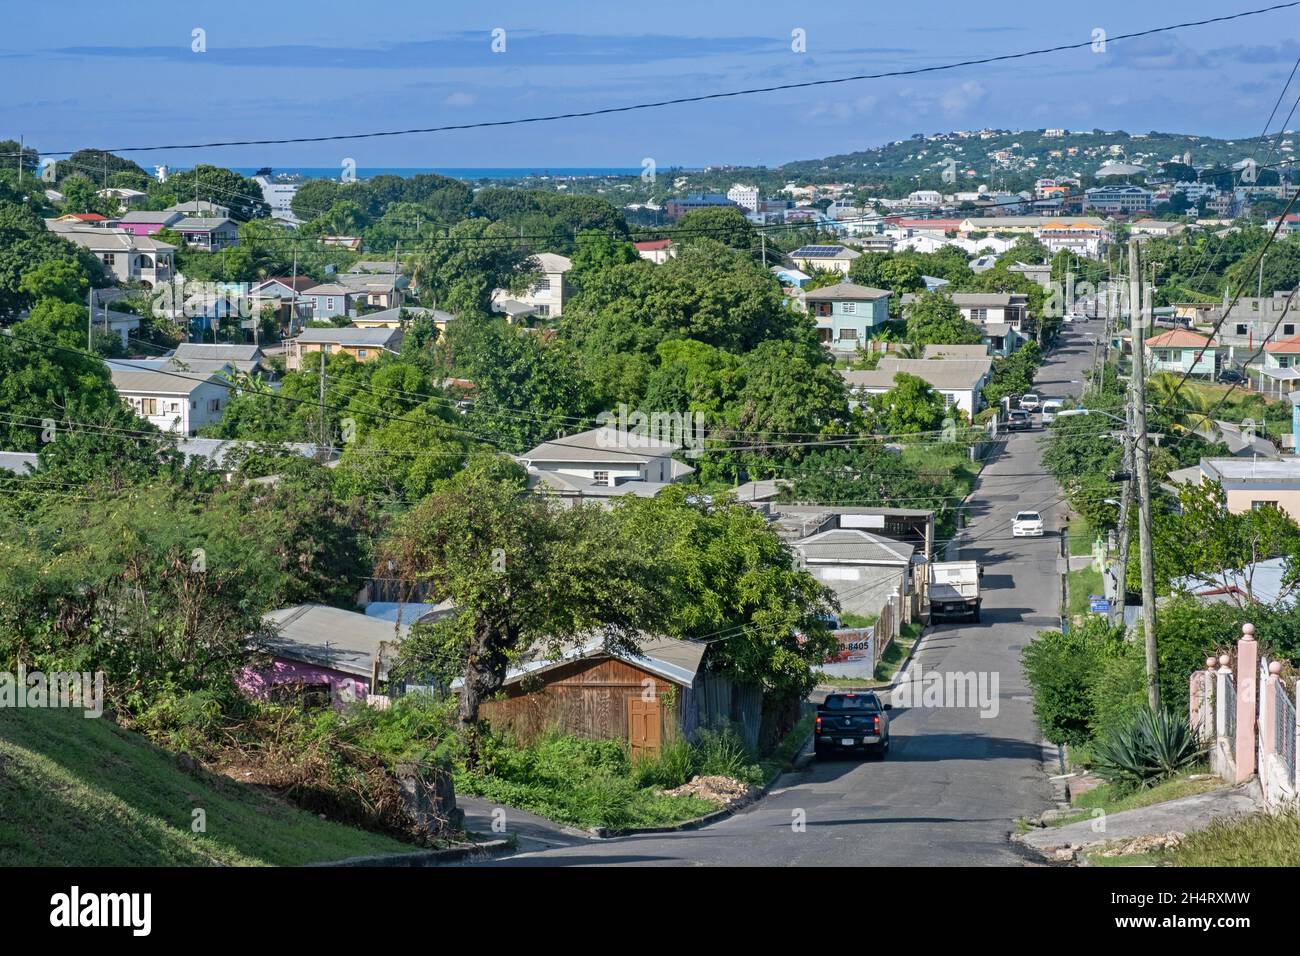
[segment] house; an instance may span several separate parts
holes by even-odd
[[[1242,296],[1231,302],[1226,295],[1223,303],[1173,303],[1175,317],[1192,326],[1207,328],[1218,327],[1214,343],[1222,350],[1226,350],[1225,358],[1228,362],[1259,364],[1262,360],[1256,355],[1263,344],[1300,335],[1300,319],[1289,311],[1291,292],[1281,291],[1268,296]]]
[[[896,375],[906,373],[922,379],[943,396],[945,407],[957,407],[971,419],[982,406],[981,389],[988,383],[992,369],[992,359],[902,359],[886,356],[880,360],[877,369],[869,371],[843,370],[841,374],[852,393],[859,397],[886,393],[894,387]]]
[[[1185,232],[1187,227],[1185,223],[1152,219],[1147,218],[1135,220],[1129,224],[1130,235],[1136,236],[1148,236],[1160,238],[1170,238]]]
[[[1209,338],[1179,327],[1146,339],[1144,343],[1147,373],[1168,372],[1213,377],[1217,371],[1216,350]]]
[[[853,261],[859,257],[861,253],[843,246],[831,245],[812,245],[801,247],[790,253],[789,258],[796,267],[806,272],[819,271],[836,271],[846,275]]]
[[[1052,256],[1062,251],[1090,258],[1099,258],[1107,244],[1107,233],[1104,225],[1093,225],[1083,222],[1074,222],[1062,220],[1054,220],[1043,225],[1037,232],[1037,237]]]
[[[286,366],[290,371],[302,368],[309,355],[320,352],[328,354],[339,352],[348,353],[358,362],[375,361],[383,354],[399,354],[404,332],[399,329],[382,327],[376,328],[330,327],[330,328],[305,328],[292,342],[286,360]]]
[[[770,521],[774,531],[789,544],[835,529],[857,529],[867,531],[876,537],[903,544],[916,553],[918,559],[930,560],[935,548],[935,518],[933,510],[881,507],[812,505],[776,503],[770,500],[781,492],[784,479],[751,482],[736,488],[733,493],[737,500],[751,504]]]
[[[57,231],[59,235],[94,254],[119,283],[142,283],[153,287],[171,281],[174,274],[173,259],[176,247],[149,237],[132,234],[120,230],[94,227],[81,227]]]
[[[985,326],[990,323],[1005,323],[1020,329],[1027,318],[1028,296],[1022,293],[953,293],[948,296],[961,312],[963,319],[978,326]],[[911,306],[921,297],[917,294],[908,293],[901,296],[901,307],[905,316]]]
[[[537,313],[536,307],[513,298],[504,297],[502,298],[494,299],[491,305],[493,311],[504,316],[510,324],[526,324],[528,319]]]
[[[68,213],[58,217],[53,221],[61,223],[67,223],[75,225],[94,226],[106,226],[108,222],[107,218],[101,214],[97,213]]]
[[[1028,264],[1018,262],[1008,267],[1008,271],[1022,275],[1041,286],[1050,289],[1052,268],[1051,263],[1039,264]]]
[[[226,217],[216,218],[185,218],[170,227],[179,234],[188,246],[209,252],[236,246],[238,242],[238,228],[234,221]]]
[[[671,239],[660,239],[635,242],[634,246],[640,258],[660,265],[676,255],[676,250]]]
[[[675,222],[688,212],[700,209],[719,207],[740,209],[739,205],[724,195],[718,194],[704,194],[685,198],[669,198],[665,204],[665,216],[671,222]]]
[[[419,307],[404,306],[399,308],[391,308],[358,316],[350,323],[353,328],[371,329],[376,328],[405,328],[414,318],[429,318],[441,332],[445,330],[447,323],[454,320],[454,315],[438,309]]]
[[[1270,343],[1264,346],[1263,364],[1260,368],[1260,390],[1268,394],[1281,395],[1288,394],[1295,390],[1297,381],[1300,377],[1300,336],[1294,336]]]
[[[339,316],[346,316],[352,314],[356,294],[352,289],[337,282],[314,285],[299,294],[298,302],[306,307],[313,320],[326,320]]]
[[[700,730],[734,726],[750,747],[757,745],[766,705],[760,686],[738,683],[708,664],[717,645],[650,635],[640,638],[636,651],[613,648],[599,636],[573,642],[553,655],[538,647],[508,669],[500,699],[483,703],[479,713],[497,730],[508,730],[524,741],[533,740],[553,727],[584,738],[625,740],[635,760],[658,753],[665,742],[681,738],[694,739]]]
[[[251,374],[266,371],[264,354],[259,346],[254,344],[228,344],[190,343],[180,343],[170,355],[172,363],[178,366],[184,365],[196,371],[206,367],[215,369],[215,366],[224,365],[242,373]]]
[[[151,236],[165,228],[170,229],[184,218],[180,213],[167,211],[129,211],[113,222],[116,228],[133,235],[142,237]]]
[[[214,218],[218,219],[229,218],[231,208],[205,200],[193,200],[167,207],[166,212],[174,212],[186,217]]]
[[[911,571],[915,550],[912,545],[882,537],[860,528],[836,528],[817,533],[794,542],[792,546],[801,558],[801,563],[812,576],[836,593],[842,612],[875,615],[894,596],[901,602],[915,590]]]
[[[1007,357],[1017,350],[1028,339],[1015,327],[1008,323],[988,322],[983,327],[983,334],[982,341],[989,349],[990,353],[1002,357]]]
[[[124,348],[129,348],[132,334],[139,330],[141,320],[140,316],[130,313],[117,312],[106,307],[97,305],[91,317],[93,327],[97,330],[114,333],[118,336]]]
[[[783,287],[799,289],[813,278],[803,271],[789,267],[777,265],[769,268],[769,272],[774,275]]]
[[[219,421],[229,400],[230,385],[216,372],[200,371],[189,372],[167,368],[163,362],[109,360],[108,365],[113,385],[119,394],[138,416],[150,422],[163,431],[192,436],[201,428]]]
[[[853,353],[872,334],[872,330],[889,321],[889,291],[846,282],[804,292],[805,309],[815,320],[819,340],[832,351]]]
[[[523,294],[513,295],[506,289],[496,289],[493,294],[493,311],[504,312],[506,308],[498,308],[498,302],[518,302],[531,309],[531,315],[541,318],[558,318],[562,316],[565,303],[571,296],[571,286],[567,283],[566,275],[572,267],[572,262],[568,257],[551,253],[540,253],[531,257],[530,264],[540,275]]]
[[[594,429],[544,442],[518,457],[530,474],[530,486],[542,491],[571,496],[577,494],[601,496],[653,492],[692,473],[694,468],[673,459],[695,437],[683,435],[683,443],[659,439],[650,434],[605,425]]]
[[[1300,520],[1300,456],[1271,459],[1245,458],[1202,458],[1199,463],[1199,472],[1195,469],[1184,469],[1182,477],[1201,482],[1214,480],[1223,488],[1228,512],[1239,513],[1263,507],[1278,507],[1294,520]]]
[[[394,276],[390,264],[387,273],[352,272],[336,275],[334,284],[348,288],[353,305],[390,309],[401,305],[405,297],[405,290],[409,284],[408,277],[399,273]]]
[[[318,237],[318,242],[323,245],[337,247],[346,249],[356,252],[360,252],[363,241],[361,236],[328,235]]]
[[[311,318],[311,307],[313,303],[302,299],[302,293],[318,284],[311,276],[303,275],[294,277],[286,276],[269,278],[251,287],[247,293],[253,315],[259,315],[268,307],[274,310],[282,334],[292,334]]]
[[[1202,604],[1233,603],[1243,607],[1252,603],[1293,607],[1296,602],[1296,582],[1290,580],[1288,557],[1277,557],[1249,563],[1243,569],[1228,571],[1222,575],[1190,576],[1174,579],[1170,584],[1170,590],[1175,593],[1182,592],[1192,595]]]
[[[127,188],[115,187],[108,187],[98,190],[96,194],[99,198],[117,202],[119,211],[125,211],[148,202],[149,197],[146,192]]]
[[[236,679],[241,691],[255,698],[271,700],[291,700],[304,703],[341,707],[355,701],[365,702],[386,685],[399,645],[409,630],[409,622],[400,624],[362,613],[316,604],[302,604],[270,611],[261,618],[270,634],[254,640],[250,650],[271,657],[268,663],[254,661],[245,666]],[[420,619],[437,619],[427,614]]]

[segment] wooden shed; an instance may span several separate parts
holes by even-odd
[[[752,748],[757,745],[762,718],[762,694],[758,687],[743,687],[707,669],[708,644],[655,636],[642,640],[639,654],[612,651],[599,641],[577,646],[554,659],[540,655],[509,670],[501,699],[483,703],[480,714],[498,729],[508,729],[524,740],[532,740],[552,728],[589,739],[627,739],[634,756],[658,752],[664,741],[682,735],[691,740],[700,728],[734,726]]]

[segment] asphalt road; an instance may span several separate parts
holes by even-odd
[[[572,839],[548,845],[525,838],[518,852],[481,865],[765,865],[1020,865],[1025,859],[1007,840],[1016,817],[1040,812],[1052,805],[1042,749],[1019,665],[1020,651],[1039,629],[1059,625],[1059,491],[1039,462],[1040,430],[1012,434],[1003,450],[984,469],[968,506],[969,522],[961,557],[978,559],[985,567],[983,616],[980,624],[940,624],[928,631],[906,675],[914,689],[925,689],[925,674],[973,673],[983,677],[996,707],[928,706],[921,700],[892,711],[892,750],[887,760],[828,760],[784,777],[765,799],[729,818],[697,831],[596,841]],[[1035,386],[1047,398],[1078,393],[1083,371],[1092,360],[1092,337],[1103,323],[1094,321],[1070,328],[1042,368]],[[1017,510],[1041,510],[1049,534],[1039,539],[1010,538],[1011,519]]]

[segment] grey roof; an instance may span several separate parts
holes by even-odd
[[[339,296],[355,294],[355,290],[337,283],[323,283],[309,288],[300,292],[299,295],[312,296]]]
[[[1004,307],[1012,305],[1027,303],[1027,295],[1020,293],[946,293],[958,307]],[[921,296],[909,292],[901,297],[901,304],[905,307],[917,301]]]
[[[602,427],[544,442],[519,457],[531,462],[614,462],[637,463],[668,456],[680,450],[682,446],[635,432],[623,432],[611,427]]]
[[[1222,483],[1249,485],[1285,485],[1300,484],[1300,456],[1274,459],[1218,458],[1202,458],[1200,464],[1202,472],[1211,479]]]
[[[507,314],[512,316],[532,314],[536,311],[536,307],[515,299],[507,298],[495,300],[490,304],[493,311]]]
[[[806,561],[816,563],[857,564],[910,564],[915,548],[907,543],[880,537],[859,529],[848,529],[840,528],[819,533],[795,542],[794,546],[800,550]]]
[[[838,301],[877,300],[883,298],[887,298],[891,295],[891,291],[846,282],[842,282],[835,285],[827,286],[812,290],[805,290],[805,299],[809,301],[816,300]]]
[[[526,676],[543,673],[573,661],[608,656],[627,662],[682,686],[692,686],[708,645],[701,642],[685,641],[663,636],[646,636],[639,639],[639,653],[610,649],[602,637],[593,637],[581,642],[570,644],[557,655],[549,655],[540,647],[533,648],[524,660],[509,669],[505,680],[506,684],[516,683]]]
[[[310,328],[304,329],[295,341],[304,344],[334,344],[350,346],[386,348],[391,350],[395,349],[402,336],[401,330],[386,328],[357,328],[349,327]]]
[[[212,231],[218,229],[227,224],[233,225],[233,221],[227,217],[193,217],[186,218],[175,224],[174,230],[183,233],[197,231]]]
[[[396,287],[405,287],[408,283],[407,277],[403,275],[362,273],[345,273],[336,275],[337,283],[354,292],[390,292]]]
[[[536,262],[539,270],[544,273],[563,273],[569,271],[572,267],[572,260],[562,255],[544,252],[536,254],[530,258]]]
[[[118,392],[160,395],[188,395],[207,382],[225,383],[217,375],[207,371],[163,371],[161,364],[112,360],[106,363],[109,367],[112,383]]]
[[[382,655],[382,662],[391,661],[395,655],[396,645],[408,628],[403,625],[399,633],[393,623],[357,612],[316,604],[303,604],[267,612],[261,620],[275,628],[276,634],[260,644],[277,657],[316,665],[367,678],[371,676],[373,661],[381,643],[389,644]],[[381,679],[386,678],[387,668],[381,664]]]
[[[191,200],[168,207],[166,212],[175,212],[187,215],[195,213],[205,213],[216,216],[228,216],[229,207],[205,200]]]
[[[150,237],[138,236],[121,230],[95,227],[58,230],[59,235],[89,250],[97,252],[164,251],[174,251],[177,247]]]
[[[26,475],[35,471],[38,465],[38,455],[34,453],[29,453],[5,451],[0,451],[0,470],[18,475]]]
[[[1176,579],[1171,582],[1171,591],[1186,591],[1202,599],[1203,603],[1215,603],[1231,600],[1234,596],[1245,598],[1248,590],[1254,600],[1264,604],[1282,603],[1292,606],[1295,602],[1295,585],[1286,583],[1288,558],[1283,557],[1263,560],[1248,566],[1241,571],[1229,571],[1226,575],[1226,581],[1208,581],[1190,576]]]
[[[403,306],[368,313],[359,316],[354,321],[387,322],[396,322],[400,320],[402,313],[406,313],[408,319],[419,317],[431,318],[436,322],[444,323],[454,320],[454,316],[447,312],[434,308]]]
[[[394,270],[394,263],[390,260],[359,260],[350,267],[347,274],[392,274]]]
[[[978,344],[928,344],[924,346],[923,358],[928,360],[933,359],[951,358],[958,359],[976,359],[988,357],[989,346],[983,342]]]
[[[155,211],[135,210],[126,213],[117,218],[117,221],[132,224],[152,224],[159,223],[166,225],[179,221],[183,218],[180,213],[172,211]]]
[[[954,390],[973,389],[991,372],[992,359],[900,359],[887,357],[881,359],[876,371],[845,371],[841,372],[848,386],[859,388],[892,388],[897,374],[906,373],[921,378],[934,388]]]
[[[220,361],[234,363],[259,361],[264,357],[259,345],[242,344],[181,343],[174,349],[173,358],[185,360],[195,359],[209,361]]]

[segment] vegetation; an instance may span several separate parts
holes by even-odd
[[[1096,772],[1120,791],[1143,789],[1163,780],[1170,779],[1194,764],[1202,757],[1203,752],[1185,716],[1176,716],[1167,709],[1153,711],[1148,709],[1136,713],[1127,723],[1117,727],[1095,744],[1092,751]]]

